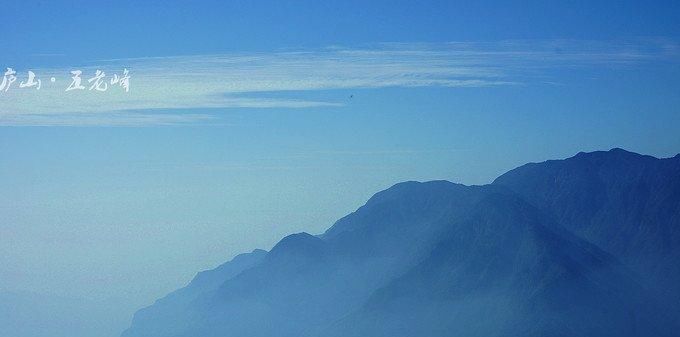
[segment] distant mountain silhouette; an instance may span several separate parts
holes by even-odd
[[[680,195],[680,158],[658,159],[615,149],[607,152],[581,153],[569,159],[522,166],[499,177],[492,185],[468,186],[442,181],[400,183],[373,196],[363,207],[341,219],[320,237],[302,233],[285,237],[270,252],[258,251],[242,256],[210,272],[201,273],[189,285],[137,313],[124,337],[312,336],[675,336],[679,330],[680,315],[674,300],[678,294]]]
[[[558,224],[612,254],[636,274],[650,290],[658,292],[660,296],[680,314],[680,156],[664,159],[645,156],[619,149],[606,152],[581,153],[566,160],[524,165],[505,174],[495,180],[494,185],[507,186],[531,203],[553,216]]]

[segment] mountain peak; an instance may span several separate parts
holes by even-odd
[[[617,147],[610,149],[609,152],[616,153],[616,152],[625,153],[634,153],[630,151],[627,151],[627,150]]]
[[[379,202],[396,197],[400,197],[405,194],[440,190],[448,190],[455,188],[466,187],[463,185],[444,180],[435,180],[426,182],[412,181],[400,182],[387,189],[377,193],[368,200],[367,204],[372,203]]]
[[[334,237],[341,233],[350,232],[371,226],[377,231],[380,226],[394,227],[400,224],[421,222],[419,215],[427,209],[436,208],[441,206],[432,201],[448,203],[466,199],[470,192],[480,187],[474,186],[467,186],[443,180],[437,180],[424,182],[410,181],[396,184],[389,188],[373,195],[364,205],[354,212],[340,219],[322,235],[325,240]],[[391,210],[400,210],[395,213]]]
[[[607,151],[603,151],[581,152],[577,153],[576,155],[572,157],[566,159],[577,158],[651,158],[658,159],[648,155],[644,155],[634,152],[626,150],[621,148],[616,147]]]
[[[318,256],[322,253],[324,244],[323,240],[306,232],[302,232],[300,233],[292,234],[285,237],[276,244],[268,254],[268,258],[276,258],[280,256],[289,255]]]

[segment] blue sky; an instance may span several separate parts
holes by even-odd
[[[18,1],[2,5],[0,67],[59,76],[65,86],[69,69],[131,69],[131,91],[65,95],[61,90],[11,91],[0,97],[0,287],[83,297],[133,297],[139,306],[185,283],[196,271],[211,267],[242,251],[269,247],[287,233],[303,231],[319,233],[380,190],[400,181],[442,179],[479,185],[522,163],[570,156],[578,152],[618,147],[663,157],[680,153],[680,27],[678,2],[573,1],[565,2],[442,2],[347,1],[324,5],[317,1],[281,2],[209,1],[137,2]]]

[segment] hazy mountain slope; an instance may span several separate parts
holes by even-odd
[[[492,193],[474,207],[470,213],[453,223],[449,231],[422,262],[405,274],[373,294],[364,307],[336,324],[327,335],[338,336],[607,336],[671,336],[673,323],[666,317],[660,317],[655,303],[647,298],[644,291],[612,257],[587,242],[555,228],[540,212],[516,196]]]
[[[211,270],[199,272],[187,286],[167,295],[167,296],[156,301],[153,305],[138,311],[134,314],[132,325],[135,329],[135,334],[150,335],[170,335],[181,328],[184,321],[182,317],[191,303],[203,294],[215,291],[225,282],[246,270],[255,266],[263,261],[267,251],[257,249],[250,253],[241,254],[229,261]],[[125,331],[122,336],[129,336],[132,332]]]
[[[617,257],[644,280],[650,289],[660,292],[661,297],[669,299],[669,303],[680,304],[680,222],[680,156],[664,159],[641,155],[617,149],[605,152],[581,153],[571,158],[534,164],[528,164],[513,170],[496,179],[494,184],[508,187],[536,206],[553,215],[558,223]],[[680,305],[675,307],[680,311]]]
[[[560,164],[551,163],[530,165],[532,172],[517,175],[528,180],[530,188],[524,191],[500,178],[494,185],[466,186],[443,181],[401,183],[377,194],[358,210],[340,220],[323,235],[295,234],[284,238],[258,263],[223,282],[217,289],[201,292],[190,301],[172,302],[158,314],[139,313],[125,337],[299,336],[448,336],[455,332],[467,336],[668,336],[677,323],[658,307],[655,298],[636,282],[639,277],[613,256],[586,240],[583,229],[595,226],[602,221],[582,227],[570,224],[603,217],[614,223],[623,218],[639,218],[636,194],[626,193],[628,185],[599,178],[593,167],[583,169],[580,164],[560,169],[556,191],[543,191],[542,182],[555,180],[555,176],[545,172]],[[658,182],[666,179],[645,176],[659,173],[652,169],[639,171],[657,159],[625,154],[623,159],[604,158],[602,167],[624,165],[622,177],[639,176],[639,181],[648,182],[646,198],[655,207],[643,214],[648,217],[677,214],[677,204],[673,204],[674,187],[664,189]],[[573,203],[559,208],[550,203],[553,194],[566,196],[558,201]],[[611,193],[627,196],[609,206]],[[675,231],[672,221],[661,225],[667,233]],[[606,245],[607,250],[637,241]],[[673,164],[663,169],[672,176],[676,169]],[[608,205],[608,213],[600,213],[601,203]],[[628,208],[614,215],[616,206]],[[157,304],[146,311],[157,313]],[[531,180],[535,175],[540,183]]]
[[[296,336],[302,333],[323,329],[340,315],[359,307],[371,292],[414,265],[433,243],[437,236],[456,214],[464,210],[474,200],[477,188],[438,181],[425,183],[410,182],[399,184],[374,196],[362,208],[342,219],[325,235],[320,238],[303,233],[286,237],[271,250],[263,263],[224,284],[218,292],[204,297],[200,303],[183,307],[185,317],[200,317],[180,323],[192,326],[176,330],[186,336],[198,334],[208,336],[226,333],[251,336],[268,336],[275,332],[279,336]],[[149,336],[149,332],[133,325],[126,336]],[[201,322],[192,327],[195,320]]]

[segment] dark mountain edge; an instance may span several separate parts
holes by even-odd
[[[629,268],[633,270],[650,289],[660,291],[659,295],[680,312],[680,286],[680,262],[680,234],[680,155],[663,159],[637,154],[616,148],[606,152],[580,153],[563,161],[549,161],[538,164],[528,164],[507,172],[495,180],[493,184],[509,188],[543,211],[552,215],[558,224],[615,256]]]
[[[453,333],[470,336],[671,336],[680,319],[676,298],[680,292],[678,224],[680,217],[680,155],[665,160],[616,149],[580,154],[567,159],[526,164],[503,175],[487,186],[468,186],[442,181],[400,183],[374,195],[364,206],[339,220],[322,235],[294,234],[283,239],[268,253],[258,250],[198,276],[187,286],[137,313],[125,336],[360,336],[447,336]]]

